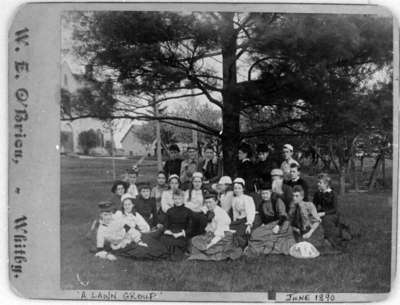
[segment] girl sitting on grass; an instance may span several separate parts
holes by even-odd
[[[160,204],[161,206],[158,217],[159,217],[159,222],[164,225],[165,225],[166,215],[167,211],[172,207],[174,206],[173,196],[173,192],[179,189],[180,187],[180,183],[179,176],[174,174],[171,174],[168,179],[168,183],[169,187],[168,190],[163,191]]]
[[[203,174],[199,172],[195,172],[192,177],[191,184],[189,188],[185,193],[185,205],[190,211],[191,209],[192,220],[191,237],[205,233],[203,232],[207,224],[207,217],[206,215],[207,209],[204,204],[203,176]]]
[[[325,239],[334,247],[340,249],[344,246],[344,241],[352,240],[352,236],[350,232],[349,227],[341,222],[340,216],[338,209],[337,196],[331,187],[331,179],[328,174],[323,173],[318,176],[318,191],[314,195],[313,203],[314,203],[317,209],[319,215],[322,219],[322,224],[324,231]]]
[[[293,228],[294,235],[297,242],[306,241],[312,244],[317,249],[324,246],[324,234],[322,226],[320,225],[321,221],[320,217],[315,206],[312,202],[308,202],[304,201],[304,191],[301,186],[298,185],[293,188],[293,203],[290,209],[289,214]]]
[[[191,224],[192,219],[190,210],[184,206],[184,192],[178,189],[173,191],[173,196],[174,206],[168,209],[166,214],[165,231],[159,240],[167,247],[171,260],[181,260],[184,256],[187,251],[189,245],[188,243],[190,234]]]
[[[101,214],[101,223],[98,229],[96,242],[98,250],[97,256],[103,258],[114,260],[115,256],[119,256],[136,259],[155,259],[164,258],[168,255],[166,249],[161,243],[154,239],[149,235],[150,227],[141,215],[135,211],[134,200],[130,194],[125,194],[122,198],[122,208],[113,215],[105,214]],[[104,245],[108,243],[108,248]]]
[[[230,226],[230,229],[235,230],[239,245],[243,248],[247,245],[248,239],[251,233],[256,213],[255,205],[254,201],[252,197],[244,194],[245,188],[245,183],[244,179],[240,178],[236,178],[233,182],[233,187],[234,197],[232,203],[233,220]]]
[[[212,190],[211,192],[207,193],[204,198],[207,209],[209,213],[210,220],[205,229],[206,233],[204,234],[193,237],[191,241],[192,244],[190,260],[211,260],[216,261],[228,259],[236,259],[240,257],[242,253],[241,248],[236,245],[233,233],[229,228],[231,220],[227,213],[218,204],[218,194]]]

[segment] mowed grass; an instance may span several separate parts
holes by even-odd
[[[276,291],[281,292],[354,292],[367,293],[388,292],[390,288],[390,281],[392,204],[390,191],[373,193],[350,193],[340,199],[340,209],[355,232],[361,233],[360,237],[350,242],[348,253],[337,255],[328,255],[309,260],[296,259],[288,256],[273,255],[250,259],[243,257],[236,261],[208,262],[184,261],[180,262],[160,261],[137,261],[121,258],[114,262],[106,261],[96,258],[89,250],[92,242],[85,237],[91,221],[97,216],[97,202],[109,198],[112,181],[111,168],[111,159],[88,159],[84,160],[62,157],[61,164],[61,289],[102,289],[135,290],[256,292]],[[146,181],[153,182],[157,171],[155,162],[146,160],[141,167],[141,174],[137,182]],[[135,162],[131,160],[116,160],[119,175]],[[315,178],[307,177],[310,183],[315,183]]]

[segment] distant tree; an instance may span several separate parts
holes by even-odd
[[[95,130],[91,129],[90,129],[86,131],[83,131],[79,134],[78,139],[79,146],[82,148],[84,154],[86,155],[88,154],[90,149],[96,147],[98,143],[97,142],[97,134]]]

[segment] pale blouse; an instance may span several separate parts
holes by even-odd
[[[255,208],[255,204],[253,198],[247,195],[243,194],[239,196],[234,196],[233,199],[232,203],[233,219],[234,221],[246,218],[246,225],[252,225],[254,221],[256,212]]]
[[[196,190],[192,189],[194,190],[190,190],[185,191],[185,196],[184,198],[185,206],[191,210],[195,212],[200,212],[204,211],[204,204],[203,193],[201,189],[200,190]],[[191,191],[191,198],[189,202],[189,192]]]
[[[173,194],[172,190],[167,190],[163,192],[161,198],[161,210],[165,213],[172,207],[174,206],[173,195]]]
[[[103,248],[106,242],[110,243],[111,249],[118,249],[124,247],[132,241],[137,242],[141,239],[141,233],[132,226],[127,232],[124,227],[125,221],[120,217],[115,217],[109,224],[105,224],[101,222],[98,228],[96,236],[96,248]]]
[[[137,212],[136,211],[135,215],[131,213],[127,214],[123,214],[122,211],[118,211],[114,214],[114,218],[133,228],[136,228],[141,232],[145,233],[150,231],[150,227],[149,225],[143,217]]]
[[[138,190],[136,185],[134,184],[130,184],[126,193],[130,194],[133,198],[136,198],[138,194]]]
[[[224,232],[230,230],[229,227],[231,222],[230,218],[225,210],[218,206],[216,206],[213,212],[214,212],[214,216],[211,222],[207,224],[206,228],[205,229],[206,232],[211,232],[216,236],[223,238],[224,236]]]
[[[229,213],[229,212],[232,207],[232,202],[234,197],[233,195],[233,191],[228,191],[225,193],[221,193],[220,196],[219,201],[220,199],[220,205],[222,209]]]

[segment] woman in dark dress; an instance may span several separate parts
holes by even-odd
[[[296,243],[294,239],[292,228],[289,221],[285,205],[280,197],[271,197],[271,188],[267,185],[260,185],[261,199],[262,197],[261,206],[259,212],[264,224],[256,228],[251,234],[245,254],[249,256],[255,256],[263,254],[283,254],[288,255],[291,247]]]
[[[318,177],[318,191],[314,195],[313,203],[316,207],[320,217],[322,218],[322,225],[324,229],[325,239],[327,239],[332,246],[336,248],[342,248],[344,245],[343,241],[347,241],[353,239],[348,226],[343,223],[339,214],[338,209],[337,197],[334,191],[331,189],[330,184],[331,180],[328,174],[320,174]]]
[[[150,195],[150,186],[147,184],[142,184],[140,185],[139,186],[139,194],[136,198],[134,202],[136,210],[143,216],[146,221],[150,226],[152,228],[156,227],[159,223],[158,220],[158,216],[155,198],[151,198]]]
[[[255,178],[254,171],[254,167],[253,163],[250,159],[252,155],[252,151],[250,145],[246,143],[242,143],[239,147],[238,156],[237,173],[237,177],[244,179],[245,183],[245,190],[247,194],[250,194],[254,192],[254,187],[253,183]]]
[[[172,260],[180,260],[184,258],[184,256],[188,249],[191,224],[191,211],[184,206],[184,193],[180,190],[175,190],[172,195],[173,196],[174,206],[168,209],[166,215],[165,230],[160,240],[166,247],[168,249],[169,255]]]

